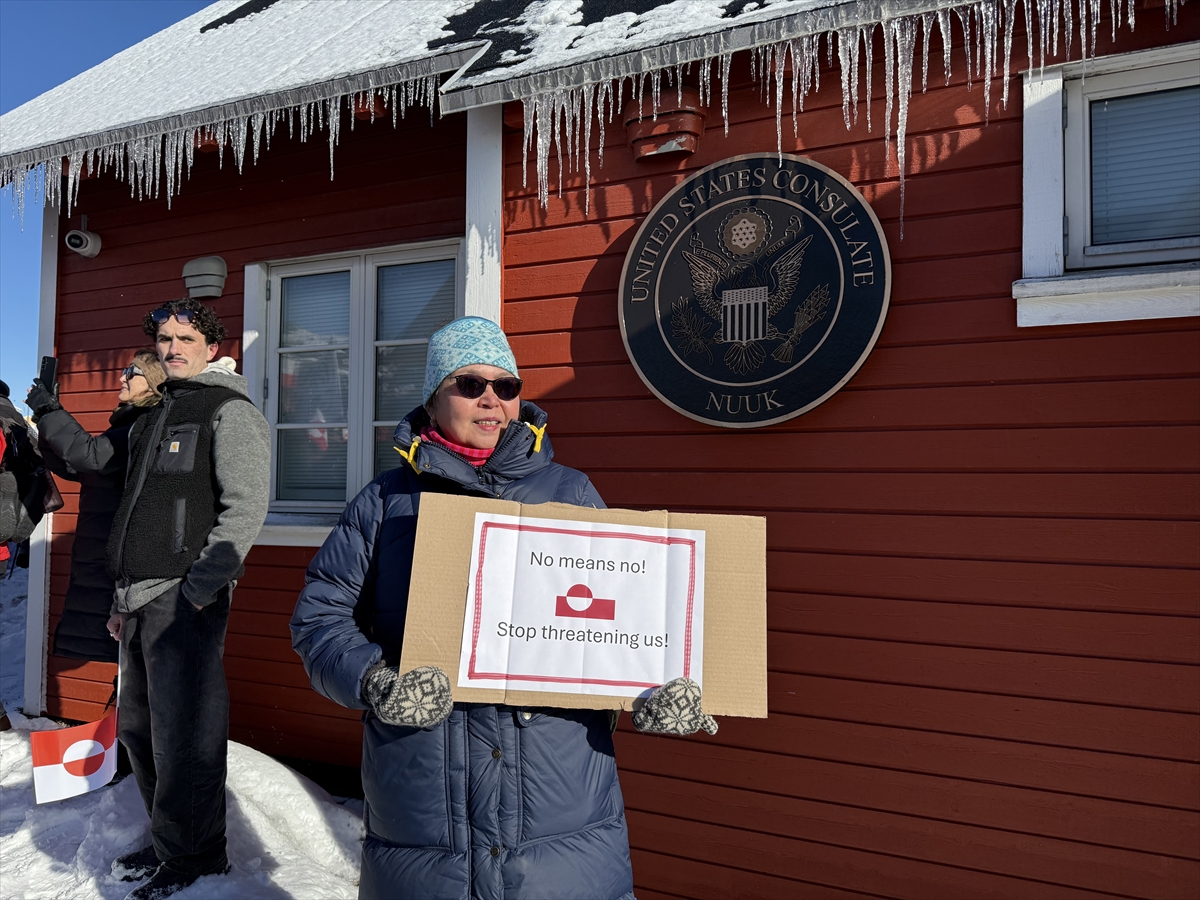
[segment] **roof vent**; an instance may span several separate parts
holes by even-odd
[[[227,274],[227,265],[221,256],[210,256],[191,260],[183,266],[182,276],[190,297],[194,299],[221,297]]]

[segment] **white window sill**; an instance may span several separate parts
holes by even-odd
[[[312,514],[268,513],[264,525],[255,541],[255,545],[276,546],[304,546],[319,547],[326,539],[340,518],[338,514]]]
[[[1012,283],[1012,296],[1017,302],[1017,326],[1026,327],[1193,316],[1200,316],[1200,263],[1191,262],[1133,269],[1077,272],[1055,277],[1025,278]]]

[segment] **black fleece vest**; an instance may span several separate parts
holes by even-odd
[[[106,556],[111,576],[133,583],[149,579],[184,577],[201,552],[221,510],[212,457],[213,420],[218,410],[228,401],[248,401],[242,393],[222,387],[184,382],[168,384],[162,407],[153,414],[142,417],[132,426],[129,437],[129,463],[126,486],[109,538]]]

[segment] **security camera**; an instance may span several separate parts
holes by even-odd
[[[101,237],[95,233],[84,230],[70,230],[65,237],[65,243],[68,248],[84,257],[91,258],[97,256],[101,249]]]

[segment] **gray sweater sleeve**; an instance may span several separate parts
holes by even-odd
[[[232,401],[222,406],[214,420],[213,465],[222,509],[203,549],[189,571],[182,588],[183,596],[195,605],[203,606],[213,601],[217,591],[234,577],[258,535],[267,514],[269,495],[270,445],[268,425],[260,412],[250,402]]]

